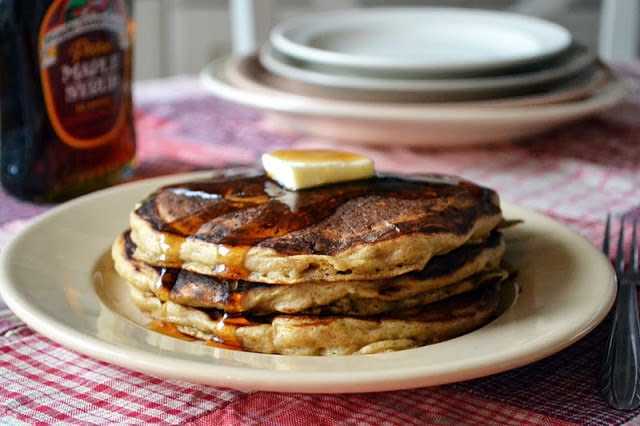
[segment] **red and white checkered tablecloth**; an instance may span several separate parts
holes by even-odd
[[[203,424],[212,425],[243,424],[311,425],[349,424],[370,425],[475,424],[607,424],[640,423],[640,412],[613,411],[602,402],[596,387],[596,376],[608,330],[608,320],[576,344],[550,357],[527,366],[485,378],[438,387],[381,393],[340,395],[290,394],[238,391],[148,376],[81,355],[37,334],[0,303],[0,424],[76,423],[81,424]],[[566,126],[539,137],[507,145],[449,151],[390,147],[380,148],[341,145],[342,149],[360,152],[374,159],[379,170],[413,172],[441,172],[460,175],[499,190],[502,199],[542,212],[571,227],[596,244],[601,241],[605,213],[640,215],[640,64],[626,64],[616,68],[634,90],[630,100],[610,111]],[[196,78],[181,77],[139,84],[135,92],[138,144],[137,177],[255,162],[261,152],[288,147],[331,147],[328,141],[277,133],[259,112],[222,101],[207,94]],[[51,207],[19,202],[0,191],[0,248],[33,217]]]

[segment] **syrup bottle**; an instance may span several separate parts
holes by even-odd
[[[0,0],[0,176],[2,184],[8,192],[20,198],[37,201],[60,201],[116,182],[127,169],[135,154],[135,138],[132,107],[131,87],[133,28],[131,0]]]

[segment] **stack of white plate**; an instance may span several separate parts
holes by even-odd
[[[442,8],[379,8],[320,13],[287,20],[272,30],[269,41],[254,54],[215,61],[202,71],[202,80],[213,93],[226,99],[270,112],[280,125],[299,132],[327,137],[334,140],[387,145],[452,146],[502,142],[537,134],[612,106],[626,96],[625,88],[590,51],[572,40],[571,34],[563,27],[537,18],[501,12]]]

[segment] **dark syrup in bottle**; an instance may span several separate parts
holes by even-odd
[[[135,145],[131,91],[133,25],[130,0],[0,0],[0,175],[2,184],[8,192],[20,198],[38,201],[58,201],[114,183],[120,178],[134,157]]]

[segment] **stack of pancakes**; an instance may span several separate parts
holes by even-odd
[[[487,323],[496,313],[499,303],[499,287],[509,274],[499,267],[505,244],[499,229],[502,219],[497,193],[464,180],[440,175],[418,176],[386,175],[296,191],[287,190],[265,175],[257,173],[221,176],[206,180],[162,187],[137,205],[130,218],[130,229],[119,236],[111,248],[117,272],[129,283],[134,302],[153,318],[176,326],[183,333],[243,350],[264,353],[310,355],[335,355],[382,352],[419,346],[455,337]]]

